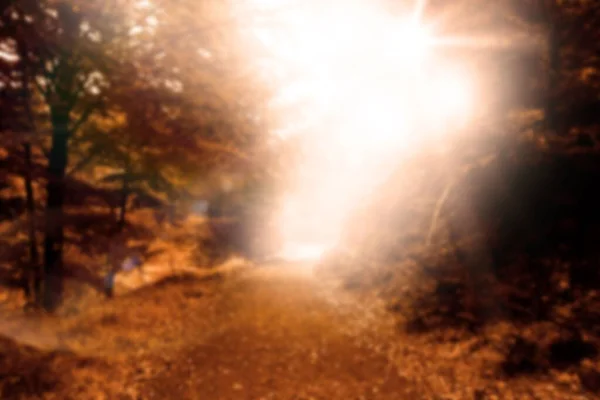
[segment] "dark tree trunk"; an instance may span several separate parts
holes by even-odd
[[[119,232],[123,230],[125,226],[126,222],[127,210],[127,205],[130,193],[129,178],[127,174],[126,174],[123,180],[123,184],[121,194],[121,198],[119,207],[119,216],[117,224],[117,228]]]
[[[37,245],[35,219],[35,203],[32,179],[32,155],[30,143],[25,143],[24,148],[26,167],[25,179],[26,197],[26,207],[28,218],[28,224],[29,256],[30,258],[28,268],[25,274],[24,290],[27,298],[34,303],[39,304],[41,300],[41,284],[42,280],[40,266],[40,259]]]
[[[68,160],[69,118],[69,112],[60,110],[52,110],[53,135],[48,170],[46,218],[44,249],[44,294],[43,303],[45,310],[54,311],[60,303],[62,295],[64,228],[63,219],[64,192],[65,188],[64,179]]]
[[[39,252],[37,244],[35,220],[35,202],[32,179],[33,164],[32,161],[32,147],[30,142],[25,141],[24,146],[25,167],[24,180],[26,192],[26,209],[28,220],[28,234],[29,262],[25,271],[23,271],[23,280],[25,296],[31,302],[39,305],[41,301],[42,279]],[[28,123],[29,135],[36,135],[34,116],[31,107],[30,76],[27,62],[28,52],[26,44],[23,40],[19,39],[17,45],[22,64],[22,71],[23,101]]]

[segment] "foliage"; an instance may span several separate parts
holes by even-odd
[[[258,161],[272,150],[265,146],[266,130],[258,117],[265,93],[243,62],[242,53],[234,50],[238,40],[237,31],[231,27],[233,17],[231,9],[220,2],[184,2],[176,5],[158,1],[147,7],[117,0],[87,2],[18,0],[3,5],[0,29],[2,109],[2,135],[18,144],[33,137],[34,151],[47,157],[40,163],[47,171],[34,184],[46,186],[40,196],[44,202],[44,242],[42,278],[46,280],[44,303],[51,310],[59,302],[63,269],[64,228],[70,189],[74,180],[88,182],[99,189],[115,191],[105,199],[111,208],[121,207],[119,224],[124,225],[130,197],[157,196],[170,203],[182,198],[215,171],[220,173],[244,170],[256,175],[272,166]],[[23,101],[21,94],[25,89],[32,94]]]
[[[597,357],[599,332],[594,326],[598,320],[599,253],[594,243],[598,222],[596,184],[600,170],[598,147],[598,88],[597,30],[600,16],[597,2],[532,1],[528,2],[496,2],[493,18],[508,26],[537,35],[538,50],[526,55],[517,43],[491,55],[485,71],[486,76],[501,76],[507,64],[517,93],[472,128],[454,135],[442,153],[425,150],[406,162],[349,221],[346,240],[339,250],[346,258],[334,255],[322,265],[322,271],[336,271],[345,276],[348,287],[376,290],[389,302],[390,309],[397,313],[403,331],[438,341],[454,335],[466,341],[477,337],[491,344],[488,333],[495,331],[504,361],[496,366],[511,377],[527,373],[549,373],[557,369],[580,373],[586,361]],[[487,26],[490,20],[477,19],[490,11],[482,7],[472,21]],[[497,88],[504,94],[508,85]]]

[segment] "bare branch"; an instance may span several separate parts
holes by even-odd
[[[92,149],[88,155],[80,161],[72,168],[67,172],[66,176],[71,176],[78,172],[82,170],[87,166],[100,154],[100,149],[98,148],[94,148],[96,149]]]
[[[442,193],[440,197],[436,203],[432,217],[428,234],[426,240],[426,244],[428,247],[431,243],[432,237],[437,227],[437,222],[438,220],[444,205],[450,193],[456,182],[456,179],[451,179],[447,184]]]
[[[33,81],[37,88],[43,96],[45,100],[48,100],[49,98],[49,90],[43,87],[38,80],[34,79],[33,80]]]
[[[86,108],[82,113],[79,118],[73,125],[70,131],[71,136],[75,135],[77,132],[81,127],[89,118],[95,110],[99,107],[100,103],[101,102],[97,101],[88,105]]]

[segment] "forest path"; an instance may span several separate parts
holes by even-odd
[[[297,264],[293,266],[272,266],[246,270],[224,282],[215,309],[214,322],[202,340],[185,347],[173,355],[167,367],[148,380],[144,390],[144,398],[224,399],[411,399],[417,398],[408,384],[397,376],[396,369],[391,366],[386,353],[385,344],[391,338],[382,336],[386,330],[376,309],[358,301],[342,291],[334,282],[315,277],[307,266]]]
[[[169,278],[153,285],[100,302],[71,317],[41,319],[20,325],[13,321],[11,337],[19,339],[19,345],[0,342],[0,377],[4,372],[6,379],[0,379],[0,398],[123,399],[202,399],[212,400],[261,399],[345,399],[420,399],[412,385],[398,375],[397,367],[390,361],[389,354],[394,342],[393,329],[381,306],[374,301],[362,301],[341,288],[338,282],[314,275],[307,264],[276,263],[267,266],[243,268],[202,278],[186,276]],[[34,349],[22,345],[35,345]]]

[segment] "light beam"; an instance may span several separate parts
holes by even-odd
[[[454,123],[467,120],[473,109],[474,91],[468,74],[455,72],[461,70],[435,54],[443,38],[436,37],[433,27],[425,25],[423,18],[426,0],[417,1],[414,12],[401,19],[391,16],[370,2],[355,0],[351,1],[307,2],[294,4],[293,11],[286,12],[285,8],[267,24],[263,23],[253,30],[261,54],[271,58],[260,65],[276,67],[278,76],[295,76],[292,80],[282,80],[278,97],[271,103],[271,110],[288,124],[273,128],[289,137],[298,131],[312,131],[311,152],[300,167],[302,174],[298,187],[288,194],[288,199],[281,216],[281,226],[286,244],[283,252],[292,258],[317,257],[339,238],[344,220],[369,192],[385,177],[402,154],[423,145],[442,128],[446,133]],[[306,121],[283,118],[288,110],[299,104],[305,105],[305,114],[317,116],[308,128]],[[271,8],[275,2],[271,0],[248,0],[253,8]],[[273,69],[262,74],[274,76]]]

